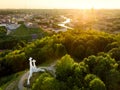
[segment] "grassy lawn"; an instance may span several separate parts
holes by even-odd
[[[42,29],[38,28],[28,28],[24,25],[21,25],[18,29],[14,30],[11,34],[12,35],[25,36],[33,34],[38,34],[42,32]]]
[[[34,35],[38,38],[44,37],[42,36],[44,33],[44,31],[40,28],[28,28],[24,25],[21,25],[20,27],[15,30],[14,30],[9,34],[13,36],[14,36],[25,39],[29,40],[33,38],[35,36],[31,36]]]

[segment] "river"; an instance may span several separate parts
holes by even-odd
[[[55,30],[52,31],[55,31],[57,33],[61,31],[64,32],[68,30],[69,29],[74,29],[68,26],[66,26],[66,24],[71,22],[71,19],[64,16],[60,16],[66,20],[58,24],[58,26],[64,27],[63,28]]]

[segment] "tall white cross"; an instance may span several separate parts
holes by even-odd
[[[39,68],[37,68],[36,63],[35,65],[36,60],[32,60],[32,57],[30,57],[29,60],[30,69],[28,78],[27,83],[27,85],[30,85],[30,78],[32,77],[32,73],[35,72],[40,72],[38,71],[44,72],[46,70]]]
[[[30,63],[29,61],[30,69],[29,74],[27,82],[28,86],[30,83],[30,79],[32,76],[33,70],[34,68],[32,64],[32,57],[29,58]]]

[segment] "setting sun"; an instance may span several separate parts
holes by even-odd
[[[120,0],[0,0],[0,90],[120,90]]]
[[[120,1],[118,0],[0,0],[0,6],[1,10],[3,8],[16,8],[20,9],[18,8],[31,9],[38,9],[42,8],[42,9],[44,8],[49,9],[47,8],[52,9],[64,9],[62,8],[67,9],[87,9],[94,8],[98,9],[102,8],[113,9],[111,8],[116,9],[114,8],[119,9],[120,7]]]

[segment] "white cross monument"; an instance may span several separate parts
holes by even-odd
[[[28,78],[27,83],[27,85],[30,85],[30,78],[32,77],[32,73],[35,72],[39,72],[40,71],[44,72],[46,70],[39,68],[37,68],[35,64],[36,60],[32,60],[32,57],[30,57],[29,60],[30,69]]]

